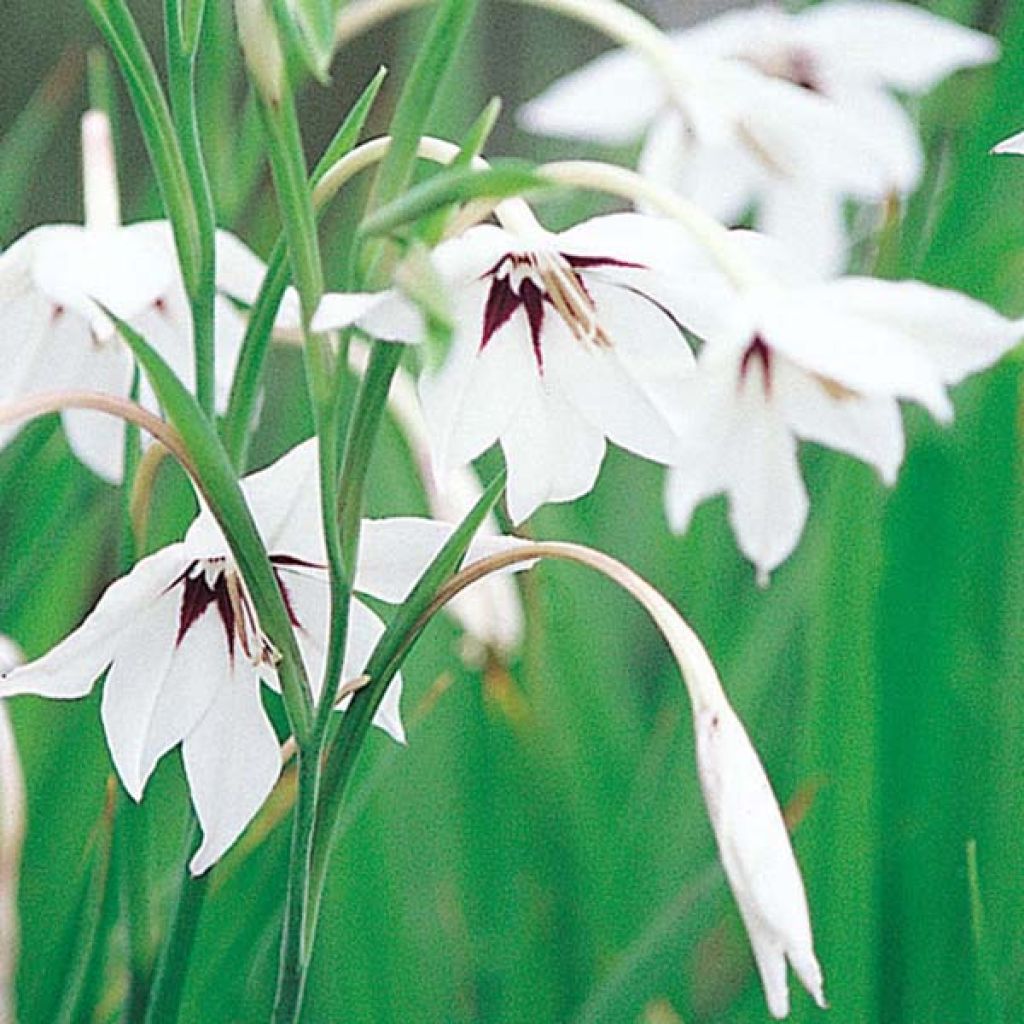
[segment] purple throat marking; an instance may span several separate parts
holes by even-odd
[[[739,383],[745,383],[752,365],[756,362],[760,364],[764,390],[767,397],[771,397],[773,388],[773,352],[761,335],[756,334],[741,358],[739,373]]]
[[[542,334],[546,312],[545,305],[549,305],[563,315],[564,306],[557,302],[543,282],[543,274],[531,254],[509,253],[482,275],[481,280],[492,279],[484,310],[479,351],[483,351],[495,335],[520,309],[524,310],[528,321],[534,358],[539,371],[543,373],[544,365]],[[578,271],[608,267],[631,269],[646,269],[643,265],[610,257],[588,256],[559,253],[556,257],[565,263],[572,285],[593,309],[593,299]],[[518,268],[524,268],[533,273],[526,273],[516,291],[511,282],[511,272]],[[533,275],[541,278],[542,284],[538,284]]]
[[[201,560],[195,560],[166,588],[165,594],[180,584],[183,590],[175,646],[180,646],[188,633],[211,607],[215,609],[220,619],[227,643],[230,659],[234,660],[237,643],[246,658],[254,663],[267,661],[267,653],[255,612],[240,580],[234,570],[227,567],[223,557],[204,560],[215,566],[224,562],[211,585]],[[287,555],[271,555],[270,560],[292,626],[302,628],[291,597],[282,576],[283,570],[304,568],[321,569],[320,565]]]

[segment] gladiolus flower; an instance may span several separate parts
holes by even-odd
[[[108,124],[104,115],[92,110],[82,121],[86,176],[86,225],[46,225],[31,230],[0,255],[0,348],[6,368],[0,379],[0,404],[45,391],[76,388],[129,397],[135,370],[134,359],[101,307],[106,307],[146,337],[188,387],[194,384],[191,314],[180,274],[170,224],[164,220],[119,226],[116,184]],[[220,407],[226,406],[234,365],[245,324],[230,298],[253,303],[264,273],[263,263],[232,234],[220,230],[216,237],[217,266],[216,330],[217,350],[217,396]],[[124,422],[91,411],[67,410],[61,415],[71,448],[82,461],[107,481],[118,483],[122,476]],[[144,377],[140,382],[140,401],[155,412],[158,405]],[[10,440],[18,428],[0,428],[0,446]]]
[[[144,558],[127,575],[111,584],[83,624],[44,656],[1,677],[0,697],[29,693],[61,700],[85,696],[108,667],[100,713],[117,772],[130,795],[138,801],[159,758],[180,743],[189,787],[205,839],[190,865],[196,875],[205,871],[233,844],[272,790],[281,770],[280,743],[262,705],[260,683],[277,690],[276,652],[262,632],[254,607],[220,530],[210,514],[204,510],[181,541]],[[324,543],[320,523],[315,442],[308,442],[242,482],[290,615],[309,676],[316,688],[323,678],[330,607]],[[451,526],[426,519],[398,518],[365,522],[354,590],[387,602],[400,602],[450,535]],[[358,679],[385,625],[357,597],[352,601],[343,679]],[[401,677],[395,677],[373,722],[401,743],[405,739],[399,712]],[[484,553],[506,542],[498,537],[484,543]]]
[[[508,507],[514,522],[521,522],[544,502],[570,500],[588,492],[594,484],[606,450],[606,439],[636,454],[662,462],[672,459],[672,435],[667,405],[674,386],[692,373],[693,357],[679,325],[701,330],[721,289],[718,276],[669,222],[630,213],[596,218],[558,235],[536,226],[510,230],[484,224],[435,249],[434,266],[447,287],[454,331],[451,347],[440,369],[424,371],[419,385],[439,486],[444,487],[452,470],[467,464],[499,440],[509,470]],[[369,296],[328,296],[313,324],[322,330],[357,324],[380,339],[413,342],[426,334],[415,309],[395,291]]]
[[[702,351],[696,373],[679,387],[675,422],[681,441],[666,493],[670,521],[676,530],[685,531],[695,506],[705,498],[725,492],[739,546],[764,578],[796,548],[809,508],[797,457],[798,440],[809,440],[843,451],[875,466],[886,483],[892,484],[903,459],[904,440],[898,400],[908,399],[926,407],[941,423],[951,421],[953,412],[946,388],[992,364],[1021,339],[1024,326],[959,293],[909,281],[896,282],[854,277],[817,281],[804,276],[795,257],[780,258],[781,249],[759,235],[735,231],[735,242],[771,263],[775,271],[788,275],[781,283],[738,292]]]

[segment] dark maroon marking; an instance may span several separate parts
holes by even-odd
[[[644,270],[649,268],[642,264],[608,257],[574,255],[560,252],[561,257],[575,270],[595,269],[608,266],[626,269],[637,269]]]
[[[817,68],[813,57],[806,53],[797,51],[790,55],[788,78],[791,83],[810,92],[819,93],[823,92],[817,77]]]
[[[544,317],[544,295],[532,280],[526,279],[521,286],[521,300],[526,311],[529,322],[533,350],[538,369],[542,374],[544,369],[543,362],[542,341],[541,337]]]
[[[741,383],[746,380],[752,361],[756,359],[761,363],[764,383],[764,388],[766,395],[770,396],[772,391],[773,367],[772,351],[760,335],[756,335],[742,356],[739,375]]]
[[[164,297],[158,297],[153,302],[153,306],[156,311],[162,314],[167,314],[167,303]]]
[[[327,569],[327,565],[320,563],[316,563],[293,556],[285,554],[273,554],[268,557],[272,564],[279,567],[321,569]]]
[[[229,657],[233,663],[235,651],[235,638],[237,634],[235,610],[230,599],[227,588],[226,579],[222,576],[215,588],[217,609],[221,619],[228,643]],[[246,656],[251,656],[251,651],[245,650]]]
[[[201,572],[196,576],[189,575],[198,563],[194,563],[174,582],[183,584],[183,594],[179,617],[179,626],[175,644],[179,647],[189,629],[202,617],[211,604],[216,603],[223,622],[223,603],[218,591],[224,588],[224,598],[227,598],[225,581],[222,574],[212,589],[207,582],[205,573]]]
[[[522,297],[516,295],[507,278],[495,278],[492,282],[485,307],[481,340],[479,351],[483,350],[497,331],[509,320],[522,303]]]
[[[676,317],[674,313],[663,304],[652,296],[634,287],[616,282],[612,282],[611,286],[629,292],[652,306],[659,312],[672,322],[675,327],[681,332],[691,330],[687,326]]]
[[[274,574],[292,626],[296,628],[301,628],[302,624],[299,619],[293,605],[291,594],[283,580],[280,572],[275,569]]]
[[[66,310],[64,304],[54,304],[51,315],[51,324],[55,323],[64,317]]]

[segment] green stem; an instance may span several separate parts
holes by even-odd
[[[213,416],[215,391],[215,338],[214,334],[216,273],[214,203],[200,137],[196,96],[195,68],[196,56],[195,43],[201,30],[204,6],[193,4],[190,11],[192,39],[185,39],[179,0],[165,0],[165,23],[169,90],[173,119],[191,192],[197,222],[199,267],[197,277],[189,291],[193,328],[196,392],[198,404],[208,416]]]
[[[252,308],[242,345],[224,424],[224,443],[235,465],[240,469],[244,468],[266,356],[278,310],[289,283],[289,254],[287,238],[282,233],[274,246],[260,292]],[[385,72],[382,68],[373,78],[347,116],[310,177],[311,188],[317,184],[331,167],[351,151],[357,142],[385,77]],[[344,370],[343,359],[335,371]]]
[[[308,923],[312,855],[318,802],[320,769],[318,756],[300,751],[298,758],[298,790],[294,817],[284,925],[282,936],[278,983],[272,1018],[273,1024],[293,1024],[299,1020],[312,951],[312,935]]]
[[[145,1017],[145,1024],[174,1024],[178,1019],[192,949],[209,883],[209,874],[194,879],[185,868],[168,930],[156,968]],[[185,849],[187,859],[195,848],[199,835],[199,826],[191,809]]]

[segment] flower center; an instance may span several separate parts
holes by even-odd
[[[779,49],[765,53],[756,53],[748,52],[741,55],[742,59],[765,75],[787,81],[794,85],[815,93],[823,93],[818,66],[813,54],[798,47]]]
[[[253,666],[275,666],[280,659],[280,654],[261,628],[250,596],[241,577],[233,563],[225,557],[209,557],[193,561],[168,589],[180,585],[183,590],[176,641],[176,647],[181,644],[192,627],[212,608],[220,619],[232,661],[238,648]],[[274,572],[292,624],[296,627],[301,626],[281,577],[281,570],[285,567],[308,564],[287,556],[270,556]]]
[[[546,306],[552,307],[565,324],[576,341],[599,348],[611,348],[611,340],[601,324],[595,302],[581,275],[581,270],[610,266],[642,269],[640,265],[611,258],[570,255],[551,251],[530,251],[508,254],[482,276],[492,281],[484,312],[480,349],[484,349],[498,330],[521,308],[526,312],[537,369],[543,370],[542,335]]]

